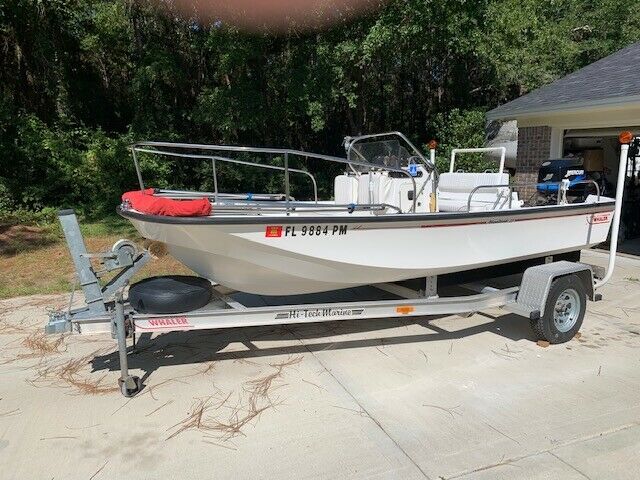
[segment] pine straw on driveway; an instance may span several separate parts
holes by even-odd
[[[237,449],[233,440],[245,435],[246,427],[256,425],[264,413],[284,403],[278,391],[286,386],[284,379],[289,369],[294,368],[304,360],[302,355],[290,355],[286,357],[233,363],[234,375],[217,375],[217,361],[191,364],[186,363],[173,376],[159,380],[154,374],[146,380],[145,389],[134,400],[139,404],[158,405],[146,412],[147,418],[162,409],[164,414],[153,417],[159,424],[158,439],[170,441],[189,432],[206,443],[232,450]],[[117,384],[118,368],[95,371],[95,358],[115,353],[114,341],[107,335],[85,336],[69,334],[45,335],[43,329],[45,307],[62,307],[67,301],[66,296],[40,296],[0,301],[0,366],[10,371],[20,371],[26,383],[36,389],[49,390],[54,397],[59,390],[66,395],[89,397],[109,397],[114,404],[121,403],[122,399]],[[152,348],[147,350],[143,348],[134,355],[141,364],[152,364],[157,352]],[[211,353],[212,344],[205,339],[201,344],[189,345],[199,353],[196,357]],[[191,398],[191,407],[185,412],[185,399],[192,390],[192,383],[199,386],[200,392],[206,395]],[[11,406],[0,410],[0,417],[24,414],[24,409]],[[61,431],[40,440],[69,438]],[[171,344],[164,347],[175,354],[180,350],[181,344]],[[128,399],[110,415],[116,413],[134,399]],[[175,383],[182,385],[174,394],[169,386]],[[155,397],[158,389],[163,398]],[[16,310],[22,313],[16,317]],[[167,373],[173,369],[168,366]]]

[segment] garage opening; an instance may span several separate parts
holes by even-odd
[[[563,158],[574,158],[582,167],[588,177],[598,180],[606,196],[614,197],[616,187],[619,163],[620,145],[618,141],[618,136],[621,131],[628,130],[636,133],[640,133],[640,126],[600,129],[588,129],[568,130],[564,131],[563,146]],[[619,238],[621,252],[640,256],[640,157],[629,160],[628,164]]]

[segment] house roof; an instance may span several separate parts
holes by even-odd
[[[513,119],[525,115],[619,104],[631,101],[640,101],[640,76],[637,67],[640,63],[640,41],[549,84],[488,112],[486,117],[490,120],[502,120]]]

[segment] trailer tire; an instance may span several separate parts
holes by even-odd
[[[211,283],[205,278],[190,276],[171,275],[153,277],[145,279],[132,285],[129,291],[129,303],[136,312],[148,314],[172,314],[188,312],[203,307],[210,301],[212,294]]]
[[[532,329],[538,339],[545,340],[552,344],[560,344],[571,340],[580,329],[586,312],[587,298],[586,288],[582,280],[578,275],[572,274],[555,279],[551,284],[545,305],[544,314],[537,319],[531,319],[530,324]]]

